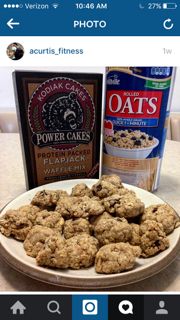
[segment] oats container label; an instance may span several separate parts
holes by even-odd
[[[135,185],[150,191],[157,189],[159,184],[160,171],[166,137],[171,100],[175,70],[170,67],[129,67],[125,68],[117,67],[109,67],[107,75],[106,106],[104,124],[103,168],[103,173],[106,174],[114,173],[119,174],[124,182]]]

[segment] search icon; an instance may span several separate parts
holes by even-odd
[[[47,310],[51,313],[56,313],[61,314],[60,309],[59,303],[57,301],[53,300],[51,301],[49,301],[47,305]]]

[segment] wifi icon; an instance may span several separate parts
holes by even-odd
[[[52,6],[55,10],[56,9],[59,7],[59,4],[57,3],[53,3]]]

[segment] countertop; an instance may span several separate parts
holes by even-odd
[[[0,144],[1,148],[0,161],[0,209],[10,201],[22,193],[26,191],[24,174],[19,134],[0,133]],[[160,186],[155,194],[167,202],[180,214],[180,143],[178,142],[167,140],[166,143],[161,173]],[[107,291],[180,291],[180,253],[175,261],[169,266],[156,275],[142,281],[132,284],[117,288],[107,289]],[[0,258],[0,291],[76,291],[76,289],[69,289],[55,286],[40,282],[27,277],[11,268]]]

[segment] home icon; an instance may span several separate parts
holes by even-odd
[[[15,315],[19,314],[22,315],[23,315],[25,310],[26,310],[26,308],[20,301],[16,301],[10,308],[12,310],[12,314]]]

